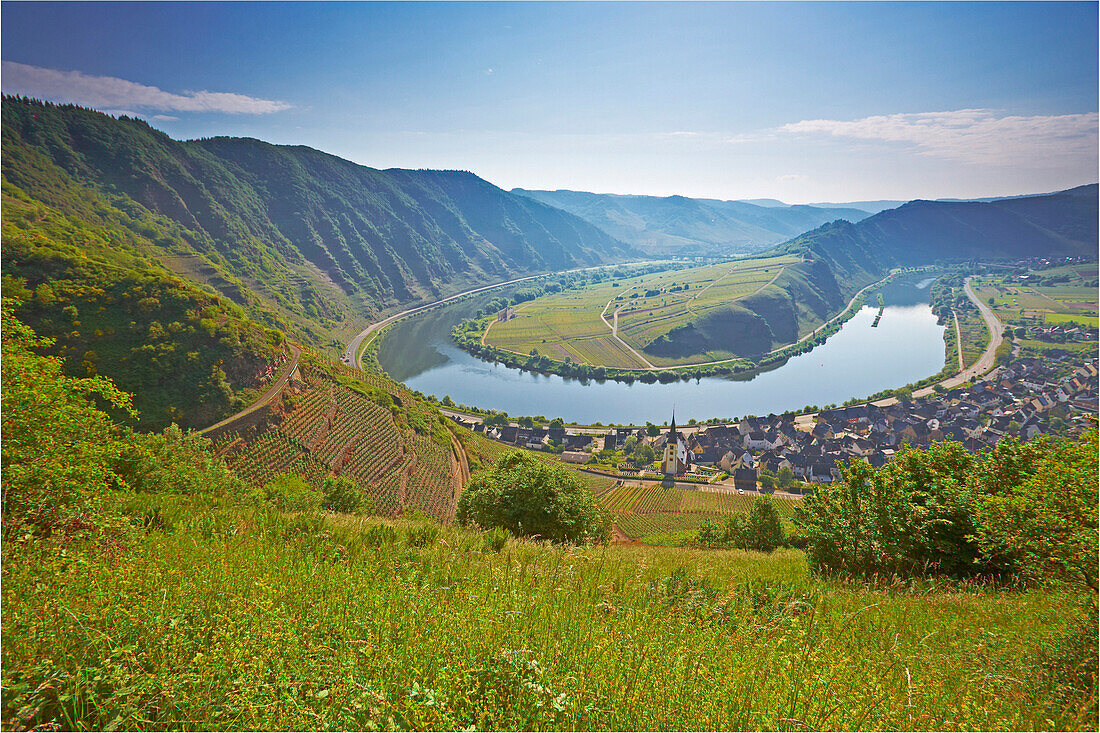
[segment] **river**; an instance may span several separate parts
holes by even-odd
[[[876,307],[865,306],[832,337],[811,352],[793,357],[781,366],[748,379],[712,377],[662,384],[601,382],[535,374],[478,359],[458,348],[450,338],[451,326],[472,315],[486,301],[508,291],[492,291],[399,321],[390,330],[380,347],[378,360],[389,375],[412,389],[438,396],[448,395],[457,403],[505,411],[512,415],[559,417],[574,423],[665,423],[675,407],[677,420],[768,414],[842,401],[905,385],[940,371],[944,363],[943,327],[938,325],[929,305],[929,286],[934,278],[923,277],[897,281],[881,288],[886,306],[878,327],[871,327],[878,309],[873,295],[867,300]]]

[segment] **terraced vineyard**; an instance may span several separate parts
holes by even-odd
[[[612,512],[616,526],[625,536],[635,539],[659,532],[672,532],[696,529],[704,519],[748,511],[756,495],[700,489],[682,489],[678,487],[664,487],[659,484],[645,485],[616,484],[597,492],[605,507]],[[789,520],[798,501],[779,496],[772,496],[782,517]]]
[[[282,473],[298,474],[318,488],[329,475],[348,476],[360,486],[381,515],[395,516],[415,509],[442,521],[451,520],[460,484],[456,485],[452,468],[456,463],[445,418],[417,401],[402,387],[379,377],[364,374],[331,362],[313,359],[302,367],[303,381],[293,380],[263,422],[249,429],[218,436],[216,445],[230,467],[242,478],[260,487]]]

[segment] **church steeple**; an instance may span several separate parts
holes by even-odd
[[[671,425],[670,430],[668,436],[670,440],[675,440],[677,435],[675,417],[675,412],[673,408]]]

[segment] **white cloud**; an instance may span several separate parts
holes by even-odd
[[[157,114],[152,116],[152,119],[158,121],[179,121],[180,118],[176,116],[170,115]]]
[[[89,75],[78,71],[62,71],[7,61],[2,61],[2,86],[5,93],[20,94],[57,102],[78,104],[99,109],[136,109],[160,112],[186,112],[244,114],[267,114],[289,109],[291,105],[282,101],[267,100],[229,92],[189,91],[178,93],[167,92],[159,88],[113,77]]]
[[[829,136],[915,145],[920,154],[980,165],[1017,165],[1023,163],[1059,165],[1069,159],[1084,156],[1096,157],[1099,116],[1095,113],[1036,116],[1012,116],[985,109],[965,109],[956,111],[883,115],[848,121],[817,119],[790,123],[777,129],[781,133]]]

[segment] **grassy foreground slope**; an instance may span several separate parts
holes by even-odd
[[[1038,730],[1094,728],[1096,716],[1078,665],[1090,628],[1078,614],[1079,600],[1048,590],[1012,592],[962,584],[864,584],[811,579],[801,552],[758,553],[647,548],[564,548],[511,539],[499,552],[480,534],[452,528],[329,516],[288,517],[207,497],[135,496],[111,499],[122,513],[157,520],[101,535],[8,539],[3,546],[3,716],[7,727],[57,721],[66,728],[459,729],[717,730],[880,729]]]

